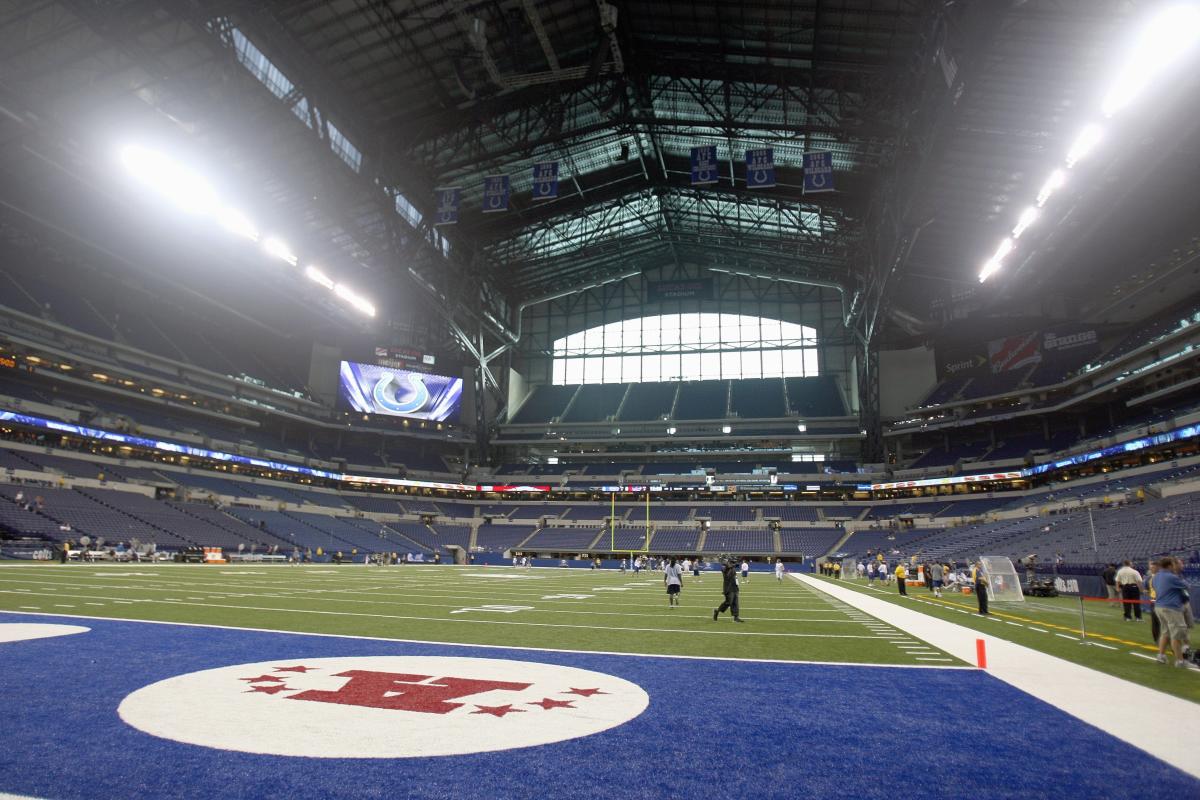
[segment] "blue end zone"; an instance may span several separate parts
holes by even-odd
[[[93,629],[75,636],[0,644],[0,665],[6,686],[0,755],[0,791],[51,798],[373,798],[546,797],[597,800],[614,798],[845,797],[1144,797],[1147,785],[1159,796],[1200,797],[1200,781],[979,671],[855,667],[578,654],[420,644],[30,615],[6,615],[0,622],[78,623]],[[116,708],[128,694],[150,683],[185,673],[241,663],[326,657],[385,655],[473,656],[566,665],[614,675],[642,686],[651,699],[644,714],[609,731],[560,743],[484,754],[412,759],[318,759],[255,755],[176,743],[140,732],[119,719]]]

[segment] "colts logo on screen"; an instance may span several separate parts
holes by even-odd
[[[536,662],[450,657],[389,656],[290,660],[237,665],[186,674],[154,683],[127,696],[118,711],[127,724],[155,736],[190,744],[260,754],[338,758],[397,758],[459,755],[541,745],[595,734],[627,722],[644,712],[650,697],[637,685],[604,673]]]
[[[419,375],[405,374],[401,379],[409,385],[405,399],[401,400],[400,380],[396,375],[388,373],[375,384],[371,394],[376,404],[390,412],[400,414],[413,414],[422,411],[430,401],[430,392]]]

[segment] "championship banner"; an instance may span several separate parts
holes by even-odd
[[[459,187],[448,187],[435,190],[437,196],[436,205],[436,217],[435,226],[457,224],[459,217],[461,191]]]
[[[497,175],[495,176],[486,176],[484,180],[483,201],[483,213],[495,213],[509,210],[510,184],[509,175]]]
[[[715,144],[691,148],[691,171],[690,176],[692,185],[708,185],[717,183],[719,179],[719,168]]]
[[[558,197],[558,175],[559,165],[557,161],[551,162],[535,163],[532,169],[532,196],[534,200],[554,199]]]
[[[832,156],[832,152],[803,153],[803,190],[804,194],[834,191]]]
[[[993,374],[1025,368],[1040,363],[1042,359],[1041,348],[1041,332],[1030,333],[993,340],[988,343],[988,358]]]
[[[746,150],[746,182],[747,188],[772,188],[776,186],[773,158],[773,148]]]

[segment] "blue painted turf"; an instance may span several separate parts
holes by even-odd
[[[1150,786],[1155,796],[1200,797],[1200,781],[979,671],[877,668],[577,654],[405,643],[85,619],[91,633],[0,645],[0,669],[5,685],[0,731],[0,791],[50,798],[380,798],[658,798],[823,798],[1068,797],[1141,798]],[[555,744],[486,754],[418,759],[315,759],[254,755],[181,744],[150,736],[124,724],[115,711],[125,695],[154,681],[189,672],[240,663],[325,657],[384,655],[474,656],[560,664],[612,674],[640,685],[651,696],[649,709],[632,721],[600,734]],[[76,622],[73,618],[6,615],[1,621]]]

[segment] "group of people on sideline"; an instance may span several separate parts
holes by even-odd
[[[1171,651],[1175,666],[1188,669],[1199,669],[1192,656],[1189,631],[1195,624],[1190,602],[1189,587],[1182,577],[1183,562],[1177,558],[1169,556],[1149,561],[1144,577],[1128,559],[1119,566],[1110,563],[1100,574],[1107,590],[1107,599],[1120,604],[1124,622],[1142,622],[1144,605],[1151,622],[1151,637],[1158,647],[1157,662],[1167,664],[1167,650]]]

